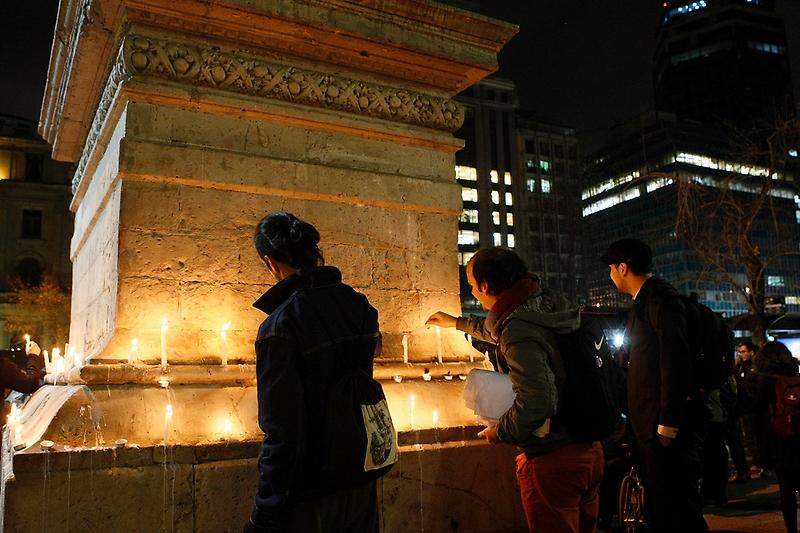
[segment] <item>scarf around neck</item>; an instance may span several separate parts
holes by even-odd
[[[532,297],[537,296],[542,292],[538,278],[534,273],[529,273],[516,282],[512,286],[501,293],[496,301],[487,315],[485,322],[485,326],[494,341],[498,341],[504,324],[511,314],[521,305]]]

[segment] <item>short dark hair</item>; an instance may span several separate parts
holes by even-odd
[[[600,259],[606,265],[625,263],[631,271],[636,275],[642,275],[651,273],[653,269],[652,260],[653,255],[650,247],[645,243],[637,239],[628,238],[615,241],[610,245]]]
[[[489,247],[478,250],[467,263],[472,266],[472,275],[479,286],[485,281],[488,285],[489,294],[496,295],[511,287],[519,280],[527,275],[528,271],[524,261],[512,250],[500,247]]]
[[[301,271],[307,269],[324,264],[324,258],[318,246],[320,235],[316,228],[312,225],[287,212],[274,212],[267,215],[258,223],[254,237],[255,248],[262,257],[269,257],[286,264]]]
[[[747,340],[743,340],[737,343],[737,347],[742,347],[742,346],[746,347],[749,351],[754,352],[757,350],[757,346],[752,342]]]

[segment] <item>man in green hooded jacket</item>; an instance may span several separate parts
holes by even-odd
[[[454,317],[440,311],[431,316],[426,323],[447,327],[454,327],[475,337],[495,344],[498,370],[509,374],[515,395],[514,403],[495,425],[486,428],[477,435],[493,444],[504,443],[517,446],[521,451],[516,460],[522,500],[530,531],[543,533],[562,532],[590,533],[595,531],[598,511],[598,488],[602,478],[604,458],[600,442],[577,442],[561,428],[557,418],[558,397],[566,378],[555,335],[576,331],[580,324],[579,309],[570,306],[562,296],[540,287],[538,277],[528,272],[520,257],[511,250],[494,247],[478,250],[466,266],[466,275],[474,296],[488,312],[487,317]]]

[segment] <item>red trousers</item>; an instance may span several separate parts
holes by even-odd
[[[519,481],[522,501],[530,532],[535,533],[595,533],[599,507],[598,489],[603,476],[604,460],[602,448],[599,442],[573,444],[542,456],[527,458],[524,453],[517,456],[517,477]]]

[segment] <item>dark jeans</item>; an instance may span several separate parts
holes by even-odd
[[[748,475],[749,469],[744,448],[742,422],[740,416],[734,420],[726,423],[726,434],[725,439],[729,449],[731,458],[733,462],[736,472],[741,475]]]
[[[776,468],[776,472],[779,486],[781,509],[787,533],[797,533],[797,491],[800,490],[800,469],[794,468]]]
[[[702,442],[699,436],[686,428],[682,428],[676,439],[668,447],[663,447],[657,438],[646,441],[637,441],[636,448],[637,469],[644,485],[647,516],[651,531],[661,533],[705,533],[709,530],[702,514],[702,507],[698,489],[698,482],[701,471],[699,452]]]
[[[340,491],[308,501],[299,502],[289,506],[272,527],[266,528],[257,528],[250,524],[244,527],[244,533],[341,533],[348,532],[379,533],[376,481],[355,488]]]
[[[703,475],[702,490],[703,497],[710,498],[717,504],[727,503],[726,489],[728,474],[727,470],[728,464],[728,455],[725,444],[726,423],[709,423],[705,441],[702,450],[702,471]]]

